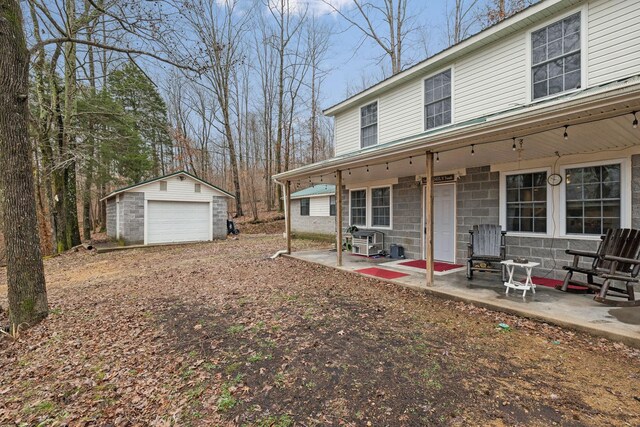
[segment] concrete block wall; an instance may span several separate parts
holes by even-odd
[[[144,243],[144,192],[125,192],[120,195],[120,211],[121,215],[120,224],[120,237],[124,240],[126,244],[140,244]]]
[[[227,228],[226,223],[228,207],[228,198],[221,196],[213,196],[213,210],[212,214],[213,228],[213,239],[225,239],[227,234]]]
[[[106,215],[107,225],[106,223],[107,235],[108,237],[114,239],[116,238],[116,228],[117,224],[116,217],[117,212],[116,205],[116,199],[117,198],[113,197],[105,201],[106,205]]]
[[[385,235],[385,250],[388,252],[391,244],[397,244],[404,247],[405,257],[417,259],[424,258],[421,254],[422,206],[421,186],[414,176],[399,178],[398,183],[392,187],[392,197],[393,207],[392,211],[393,219],[393,230],[379,229]],[[349,225],[349,190],[343,189],[343,222],[345,230]],[[363,230],[366,228],[358,227]]]
[[[291,226],[293,232],[335,235],[336,231],[336,216],[300,216],[300,199],[295,199],[291,201]]]
[[[469,232],[476,224],[499,224],[499,172],[490,172],[490,166],[484,166],[475,168],[468,168],[465,175],[458,178],[456,192],[457,222],[456,231],[457,235],[456,250],[456,257],[457,263],[465,264],[468,254],[467,248],[469,241]]]

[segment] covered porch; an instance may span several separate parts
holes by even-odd
[[[564,254],[565,249],[595,250],[602,232],[594,228],[592,218],[569,218],[584,232],[576,233],[568,224],[567,186],[572,168],[585,167],[602,168],[601,164],[614,163],[618,190],[614,219],[609,213],[602,213],[598,219],[601,231],[608,227],[640,228],[640,130],[636,124],[640,107],[640,76],[629,79],[488,115],[484,117],[431,130],[385,144],[369,147],[279,174],[274,179],[284,187],[287,237],[287,252],[291,254],[291,193],[310,184],[327,183],[336,185],[336,266],[342,266],[345,229],[354,224],[364,230],[378,230],[385,235],[385,251],[392,242],[404,245],[410,258],[427,260],[423,284],[428,287],[434,286],[434,261],[464,264],[469,228],[480,223],[498,224],[509,231],[507,254],[512,257],[523,255],[540,262],[543,275],[557,279],[562,273],[562,265],[570,260]],[[521,228],[514,232],[506,223],[515,219],[506,207],[505,175],[541,171],[544,194],[540,200],[532,198],[536,188],[529,188],[530,205],[516,204]],[[371,199],[377,196],[372,191],[384,187],[389,189],[384,195],[387,204],[377,212],[386,211],[387,217],[377,224]],[[355,219],[354,191],[364,199],[361,218]],[[524,213],[526,208],[529,212],[537,208],[543,214]],[[552,175],[560,179],[554,183],[550,181]],[[436,223],[439,217],[447,221]]]
[[[397,260],[382,258],[375,259],[345,254],[342,259],[342,263],[338,266],[335,250],[296,251],[289,257],[352,273],[364,277],[374,278],[390,283],[422,291],[448,299],[472,303],[492,310],[510,313],[537,320],[590,333],[595,335],[622,342],[640,349],[640,310],[632,307],[620,308],[608,307],[593,301],[592,295],[563,293],[553,288],[537,285],[535,293],[528,293],[524,299],[521,291],[511,291],[505,295],[505,287],[495,274],[485,273],[476,275],[472,281],[468,281],[464,271],[455,271],[434,274],[433,286],[426,286],[424,270],[400,265]],[[393,273],[386,276],[394,278],[379,277],[371,268],[379,269]]]

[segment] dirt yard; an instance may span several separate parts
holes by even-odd
[[[640,353],[622,345],[523,319],[428,296],[376,281],[286,258],[271,260],[267,257],[283,246],[282,237],[240,235],[240,240],[184,246],[134,250],[96,255],[86,252],[69,253],[46,261],[51,315],[43,323],[22,334],[17,341],[0,337],[0,425],[168,425],[315,426],[527,425],[532,426],[567,425],[640,426]],[[7,307],[4,271],[0,275],[0,305]],[[512,325],[509,332],[496,327],[501,321]],[[300,240],[298,249],[318,245]]]

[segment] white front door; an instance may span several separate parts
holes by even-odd
[[[450,262],[455,262],[455,239],[456,235],[455,230],[456,225],[455,210],[455,183],[445,184],[434,185],[434,222],[433,226],[434,232],[433,240],[434,248],[434,259],[439,261]]]

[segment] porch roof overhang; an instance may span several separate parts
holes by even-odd
[[[500,153],[502,161],[522,160],[523,152],[519,153],[520,158],[509,159],[506,154],[512,155],[512,138],[523,138],[527,158],[553,157],[557,152],[561,155],[590,153],[605,150],[619,150],[640,144],[640,130],[631,128],[632,112],[640,110],[640,75],[575,92],[556,98],[522,106],[432,131],[428,131],[409,137],[346,154],[281,173],[274,176],[276,182],[309,180],[315,182],[334,183],[333,173],[338,170],[348,170],[382,165],[385,171],[396,170],[395,177],[412,175],[412,168],[418,173],[423,173],[424,167],[419,158],[429,151],[439,154],[440,160],[436,166],[436,172],[499,163],[495,155],[471,156],[461,150],[474,144],[476,153],[482,148],[486,153]],[[398,167],[391,164],[412,157],[413,161]],[[564,126],[569,126],[570,137],[568,141],[563,140]]]

